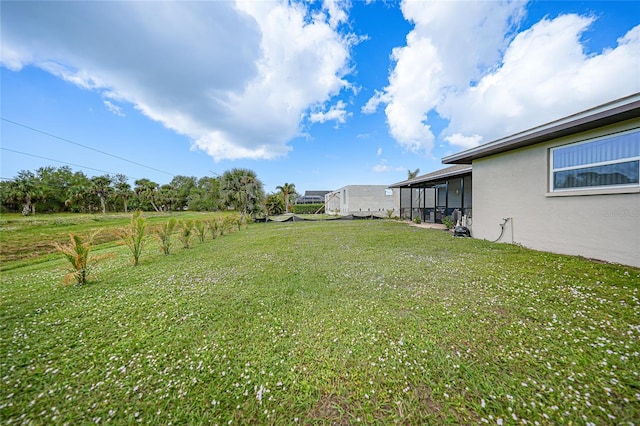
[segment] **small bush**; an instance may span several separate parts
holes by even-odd
[[[206,224],[204,221],[200,220],[196,220],[194,223],[194,227],[196,231],[198,238],[201,243],[204,243],[206,235],[207,229]]]
[[[251,218],[246,215],[242,214],[236,217],[236,222],[239,232],[243,227],[246,229]]]
[[[290,206],[292,213],[297,214],[306,214],[325,213],[324,204],[294,204],[296,205]]]
[[[139,259],[146,243],[146,237],[145,232],[147,223],[145,218],[142,216],[140,211],[136,211],[132,216],[130,224],[127,228],[116,230],[115,233],[121,240],[123,244],[129,248],[133,257],[133,265],[136,266],[139,264]]]
[[[237,224],[237,220],[234,216],[230,215],[226,215],[222,221],[222,230],[221,234],[227,233],[231,233]]]
[[[175,230],[177,223],[177,219],[171,217],[168,222],[160,226],[156,231],[156,235],[159,241],[160,248],[165,255],[169,255],[171,250],[172,236]]]
[[[112,255],[103,255],[90,257],[90,253],[92,249],[92,242],[98,233],[95,233],[84,239],[78,235],[70,234],[70,243],[65,245],[55,243],[56,249],[64,255],[71,265],[69,272],[63,279],[66,285],[68,285],[75,280],[77,284],[82,285],[87,283],[89,270],[90,265],[95,263]]]
[[[206,221],[208,229],[212,238],[212,239],[216,239],[218,235],[219,229],[219,224],[218,220],[214,219],[210,219]]]
[[[218,217],[217,219],[216,217],[217,227],[218,231],[221,236],[225,234],[226,230],[226,221],[224,217]]]
[[[447,229],[451,229],[453,226],[454,225],[451,216],[446,216],[442,218],[442,222],[446,227]]]
[[[416,224],[421,224],[421,222],[422,222],[420,217],[418,216],[417,216],[413,218],[413,222]]]
[[[179,240],[182,242],[184,249],[190,249],[190,243],[192,235],[193,235],[194,221],[190,219],[180,222],[180,231],[178,235]]]

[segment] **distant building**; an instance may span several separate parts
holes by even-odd
[[[348,215],[361,215],[369,213],[376,216],[386,216],[388,210],[394,211],[394,216],[399,215],[399,192],[390,188],[386,185],[349,185],[328,193],[324,196],[325,208],[325,212],[329,214]]]
[[[325,195],[332,191],[305,191],[304,195],[296,199],[295,204],[323,204],[325,201]]]

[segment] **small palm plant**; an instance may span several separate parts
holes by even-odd
[[[193,234],[194,221],[190,219],[189,220],[185,220],[180,223],[180,232],[178,235],[178,237],[183,244],[184,249],[190,249],[190,241]]]
[[[69,286],[74,279],[77,284],[82,285],[86,284],[88,279],[89,266],[99,261],[112,255],[90,256],[93,240],[97,234],[96,232],[85,239],[75,234],[70,234],[70,243],[63,245],[55,242],[56,249],[64,255],[71,265],[68,274],[64,276],[64,283]]]
[[[146,219],[142,216],[140,211],[136,211],[133,215],[129,226],[125,228],[115,231],[115,234],[121,239],[122,243],[130,249],[133,257],[133,265],[137,266],[144,247],[147,241],[145,233],[146,227]]]
[[[175,230],[177,223],[177,219],[171,217],[168,222],[162,225],[156,229],[156,235],[159,241],[160,248],[165,255],[169,255],[171,250],[172,236]]]
[[[225,234],[227,227],[226,218],[218,217],[216,220],[218,227],[219,232],[221,236]]]
[[[247,225],[246,215],[242,214],[239,215],[235,217],[235,218],[238,229],[239,232],[241,230],[244,225],[246,229]]]
[[[212,237],[212,239],[216,239],[218,235],[219,229],[219,222],[215,219],[208,219],[207,222],[208,229]]]
[[[227,233],[231,233],[235,227],[237,223],[236,218],[232,215],[228,215],[224,217],[223,224],[223,228]]]
[[[206,227],[206,223],[201,220],[196,220],[194,223],[194,227],[196,231],[198,238],[201,243],[204,243],[206,235],[207,228]]]

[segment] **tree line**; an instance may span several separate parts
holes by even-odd
[[[74,171],[68,166],[58,167],[46,166],[33,171],[21,171],[13,179],[0,182],[1,212],[21,212],[26,215],[42,212],[48,213],[69,212],[94,213],[141,211],[174,211],[185,210],[200,211],[235,210],[243,214],[254,216],[262,213],[279,214],[288,211],[291,200],[298,196],[294,184],[286,183],[278,188],[277,193],[265,194],[263,185],[253,170],[237,168],[226,171],[221,176],[211,177],[176,176],[167,184],[161,185],[147,178],[138,179],[131,185],[128,177],[122,174],[89,177],[80,171]]]

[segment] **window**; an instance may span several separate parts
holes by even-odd
[[[551,149],[551,191],[559,191],[600,188],[617,187],[640,186],[640,129],[629,131]]]

